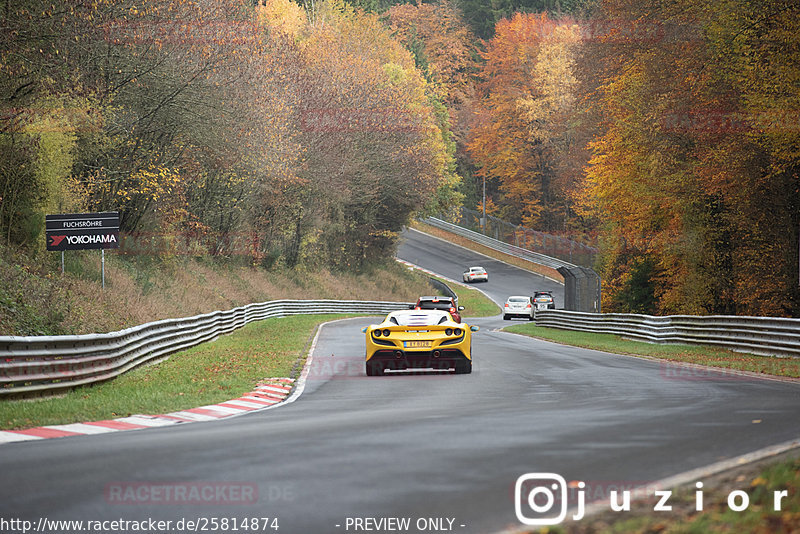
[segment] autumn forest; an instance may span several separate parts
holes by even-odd
[[[168,237],[199,254],[226,256],[244,239],[251,261],[267,268],[325,267],[354,272],[392,257],[399,231],[415,216],[454,216],[463,205],[534,229],[594,243],[601,251],[596,268],[604,283],[604,310],[656,314],[730,314],[800,316],[800,5],[790,0],[444,0],[404,4],[391,0],[117,0],[76,1],[18,0],[0,5],[0,241],[5,248],[42,249],[45,213],[120,210],[126,235]]]

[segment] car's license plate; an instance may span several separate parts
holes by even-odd
[[[428,348],[430,347],[432,342],[430,341],[408,341],[404,342],[404,347],[407,348]]]
[[[540,310],[546,310],[548,305],[543,303],[538,303],[537,305],[537,309]]]

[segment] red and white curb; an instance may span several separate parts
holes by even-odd
[[[20,430],[0,431],[0,444],[21,441],[37,440],[82,435],[86,435],[166,426],[191,422],[216,420],[271,408],[284,402],[292,391],[294,380],[289,378],[273,378],[260,383],[254,390],[238,398],[216,404],[159,415],[136,415],[110,420],[59,425],[51,425]]]

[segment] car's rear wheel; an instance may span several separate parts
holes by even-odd
[[[455,374],[470,374],[472,371],[472,363],[473,362],[469,361],[462,362],[456,363],[455,368]]]
[[[510,319],[509,315],[504,314],[503,316],[503,320],[508,320]]]
[[[384,376],[384,369],[382,364],[378,363],[371,363],[367,362],[366,365],[366,376]]]

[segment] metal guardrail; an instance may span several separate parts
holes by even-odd
[[[663,344],[692,344],[718,346],[739,352],[786,357],[800,357],[800,319],[738,316],[655,316],[631,314],[600,314],[555,310],[536,311],[535,322],[540,326],[589,332],[615,334],[638,340]]]
[[[218,311],[186,318],[170,319],[152,322],[115,332],[100,334],[49,336],[0,336],[0,397],[51,394],[58,391],[107,380],[145,363],[154,363],[174,353],[217,338],[257,320],[303,314],[344,313],[364,313],[380,315],[410,307],[408,303],[370,301],[310,300],[278,300],[261,303],[255,303],[225,311]]]
[[[552,234],[513,224],[488,214],[484,218],[481,212],[462,207],[459,214],[455,217],[445,219],[464,227],[501,241],[585,267],[590,267],[594,265],[599,249],[571,238]]]
[[[578,266],[563,260],[535,252],[491,238],[479,233],[445,221],[432,217],[423,220],[427,224],[450,232],[485,246],[494,250],[525,259],[538,264],[555,269],[562,267],[573,268]]]
[[[590,268],[578,266],[560,259],[542,254],[488,237],[482,234],[437,218],[429,217],[423,221],[430,225],[450,232],[497,251],[517,257],[534,263],[555,269],[564,279],[564,309],[588,312],[601,312],[601,281],[599,275]]]

